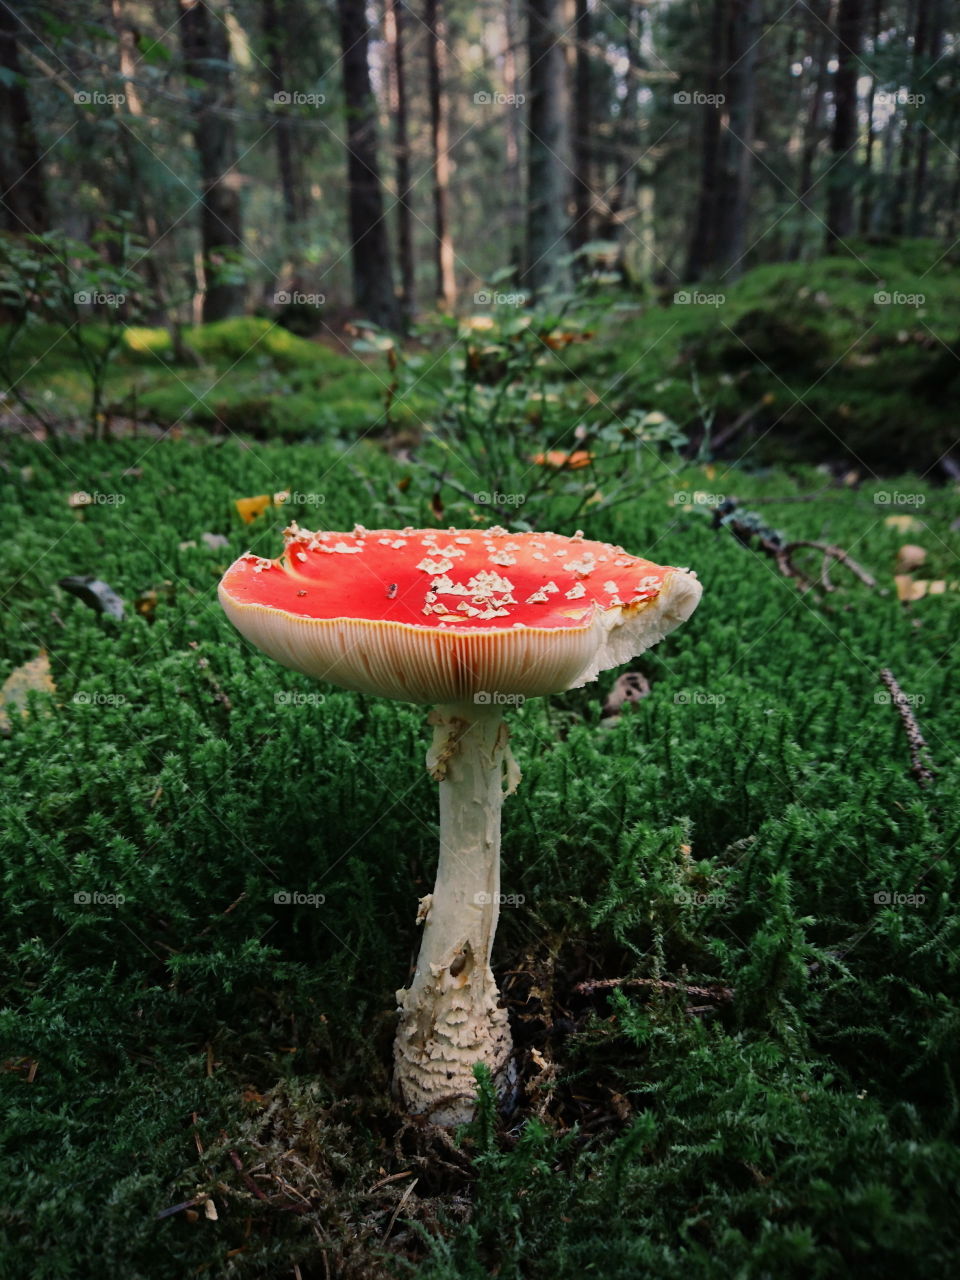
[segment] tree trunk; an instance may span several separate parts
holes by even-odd
[[[567,150],[566,129],[564,58],[561,40],[562,0],[527,0],[528,38],[528,168],[526,285],[535,298],[566,283],[566,273],[562,264],[567,226],[566,195],[567,191],[565,155]]]
[[[924,107],[916,104],[912,109],[919,115],[915,125],[916,137],[916,161],[912,178],[908,234],[913,237],[926,235],[925,199],[928,173],[930,132],[922,119]],[[929,27],[924,30],[924,47],[914,49],[915,67],[913,89],[916,94],[921,93],[924,85],[923,64],[934,65],[941,55],[943,38],[943,0],[932,0],[929,15]]]
[[[576,0],[574,28],[575,48],[573,124],[572,154],[573,158],[574,219],[571,229],[571,245],[575,250],[591,240],[592,183],[591,178],[592,161],[591,134],[592,118],[590,53],[591,19],[588,0]]]
[[[873,201],[873,164],[877,133],[875,126],[875,114],[877,83],[877,76],[871,76],[867,108],[867,122],[866,145],[864,160],[864,178],[861,197],[859,217],[859,232],[865,235],[870,229]],[[881,15],[881,0],[872,0],[872,50],[875,54],[879,40]]]
[[[447,311],[455,306],[456,292],[453,243],[449,227],[448,198],[450,165],[449,155],[448,106],[445,89],[446,41],[445,23],[439,0],[425,0],[425,22],[427,30],[428,87],[430,107],[433,162],[433,178],[436,292],[438,304]]]
[[[715,263],[725,277],[732,278],[740,273],[743,255],[748,212],[755,124],[757,51],[761,32],[760,0],[730,0],[727,22],[727,68],[721,82],[725,99],[719,153],[719,181],[715,251]]]
[[[415,312],[415,270],[412,227],[412,191],[408,129],[408,105],[406,81],[404,9],[404,0],[386,0],[384,18],[385,41],[387,45],[390,88],[390,112],[394,125],[394,152],[398,202],[397,207],[397,237],[401,292],[400,305],[404,332],[408,329]]]
[[[210,0],[179,0],[180,15],[179,28],[186,78],[203,82],[202,90],[189,89],[194,101],[193,132],[200,165],[202,266],[204,281],[203,320],[207,323],[243,313],[245,286],[228,279],[243,245],[239,177],[233,168],[238,157],[232,116],[233,101],[228,30],[219,14],[212,9]]]
[[[284,221],[288,229],[293,229],[304,215],[303,186],[297,167],[291,123],[283,102],[279,100],[273,130],[284,217]],[[283,11],[283,0],[262,0],[261,17],[262,28],[267,55],[268,82],[271,94],[277,103],[277,96],[287,93],[284,49],[285,39],[285,15]]]
[[[685,276],[690,282],[697,282],[712,266],[716,258],[715,241],[718,192],[721,125],[720,110],[705,104],[702,108],[702,127],[700,161],[700,183],[693,231],[688,253]],[[710,96],[719,95],[724,59],[724,34],[726,27],[726,0],[713,0],[709,45],[712,55],[707,91]]]
[[[863,0],[839,0],[836,28],[837,44],[837,68],[834,78],[834,117],[831,145],[834,167],[828,179],[827,233],[826,244],[828,252],[834,251],[838,243],[851,235],[855,230],[856,152],[858,137],[858,106],[857,83],[861,68],[860,58],[864,9]]]
[[[0,180],[3,192],[0,202],[0,218],[5,229],[14,232],[42,233],[49,228],[49,214],[43,165],[20,61],[17,36],[18,19],[6,4],[0,4],[0,69],[4,73],[0,78]]]
[[[514,104],[506,114],[505,125],[505,221],[507,233],[507,257],[515,270],[514,283],[519,285],[523,255],[524,219],[522,196],[522,172],[520,122],[520,113],[515,105],[522,91],[518,67],[517,46],[521,38],[519,32],[518,0],[505,0],[504,8],[505,24],[505,43],[503,65],[504,81],[507,93],[512,96]]]
[[[377,151],[376,121],[377,109],[371,86],[368,56],[369,30],[364,0],[337,0],[341,43],[347,139],[348,207],[355,305],[369,321],[386,328],[397,328],[399,312],[395,295]]]
[[[808,198],[814,185],[814,168],[823,130],[822,117],[828,82],[828,67],[831,33],[829,25],[829,0],[822,0],[811,11],[815,20],[813,48],[813,57],[816,68],[814,86],[804,129],[798,187],[799,199],[803,213],[809,215],[811,210]],[[801,255],[805,240],[805,223],[801,223],[794,237],[789,254],[790,260],[797,260]]]

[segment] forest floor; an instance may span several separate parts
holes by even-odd
[[[11,708],[1,746],[2,860],[0,1270],[13,1277],[114,1276],[130,1280],[239,1277],[610,1278],[951,1274],[960,1254],[958,969],[960,965],[960,694],[954,674],[960,623],[960,492],[907,475],[887,480],[797,466],[762,471],[644,459],[643,489],[627,502],[588,502],[580,520],[587,534],[699,572],[705,596],[692,621],[638,662],[651,692],[616,718],[601,713],[617,673],[557,698],[531,700],[512,715],[513,746],[525,778],[504,809],[504,907],[493,960],[515,1032],[523,1089],[516,1113],[501,1120],[487,1098],[469,1129],[454,1135],[401,1117],[388,1093],[396,989],[407,981],[417,944],[416,900],[429,890],[437,843],[436,792],[423,767],[428,732],[420,709],[313,685],[243,644],[216,604],[218,576],[245,549],[275,555],[291,508],[266,501],[281,489],[313,498],[300,523],[330,528],[485,519],[465,497],[478,480],[454,458],[442,500],[406,456],[379,443],[219,441],[184,433],[95,444],[7,439],[0,468],[0,680],[26,665],[25,714]],[[874,584],[808,550],[787,561],[820,585],[803,592],[760,545],[770,526],[848,551]],[[567,527],[586,481],[563,469],[519,513],[537,527]],[[125,602],[119,620],[57,583],[95,574]],[[881,670],[895,675],[929,748],[917,755]],[[263,512],[247,525],[234,503],[263,493]],[[741,538],[716,514],[734,496]],[[290,891],[313,896],[316,905],[289,905]]]

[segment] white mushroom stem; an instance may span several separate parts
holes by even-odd
[[[436,883],[431,896],[421,900],[419,916],[424,930],[415,976],[410,987],[396,993],[401,1014],[395,1048],[395,1086],[407,1110],[446,1127],[464,1123],[473,1116],[476,1088],[473,1066],[481,1062],[489,1069],[502,1093],[510,1086],[513,1071],[511,1039],[506,1011],[501,1008],[490,961],[500,902],[500,822],[503,797],[514,790],[521,776],[508,746],[508,728],[498,707],[448,704],[430,713],[435,735],[427,759],[428,770],[440,783],[440,851]]]

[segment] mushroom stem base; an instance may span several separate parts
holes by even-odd
[[[501,1093],[507,1092],[513,1077],[512,1046],[507,1013],[499,1005],[499,994],[489,962],[499,911],[500,817],[503,797],[514,789],[520,778],[508,746],[508,729],[499,710],[472,706],[444,706],[430,714],[435,736],[427,758],[428,771],[440,782],[440,849],[437,878],[433,894],[421,901],[419,916],[425,929],[412,986],[396,993],[401,1014],[395,1047],[395,1088],[408,1111],[448,1127],[471,1120],[475,1107],[476,1081],[472,1070],[477,1063],[487,1066]]]

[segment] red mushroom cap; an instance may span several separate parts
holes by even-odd
[[[286,550],[278,561],[243,555],[226,572],[218,590],[224,609],[243,635],[283,664],[352,689],[425,703],[470,699],[484,691],[531,696],[577,686],[655,643],[693,612],[702,590],[694,575],[628,554],[618,546],[550,533],[510,533],[505,530],[367,530],[309,533],[293,525],[285,532]]]

